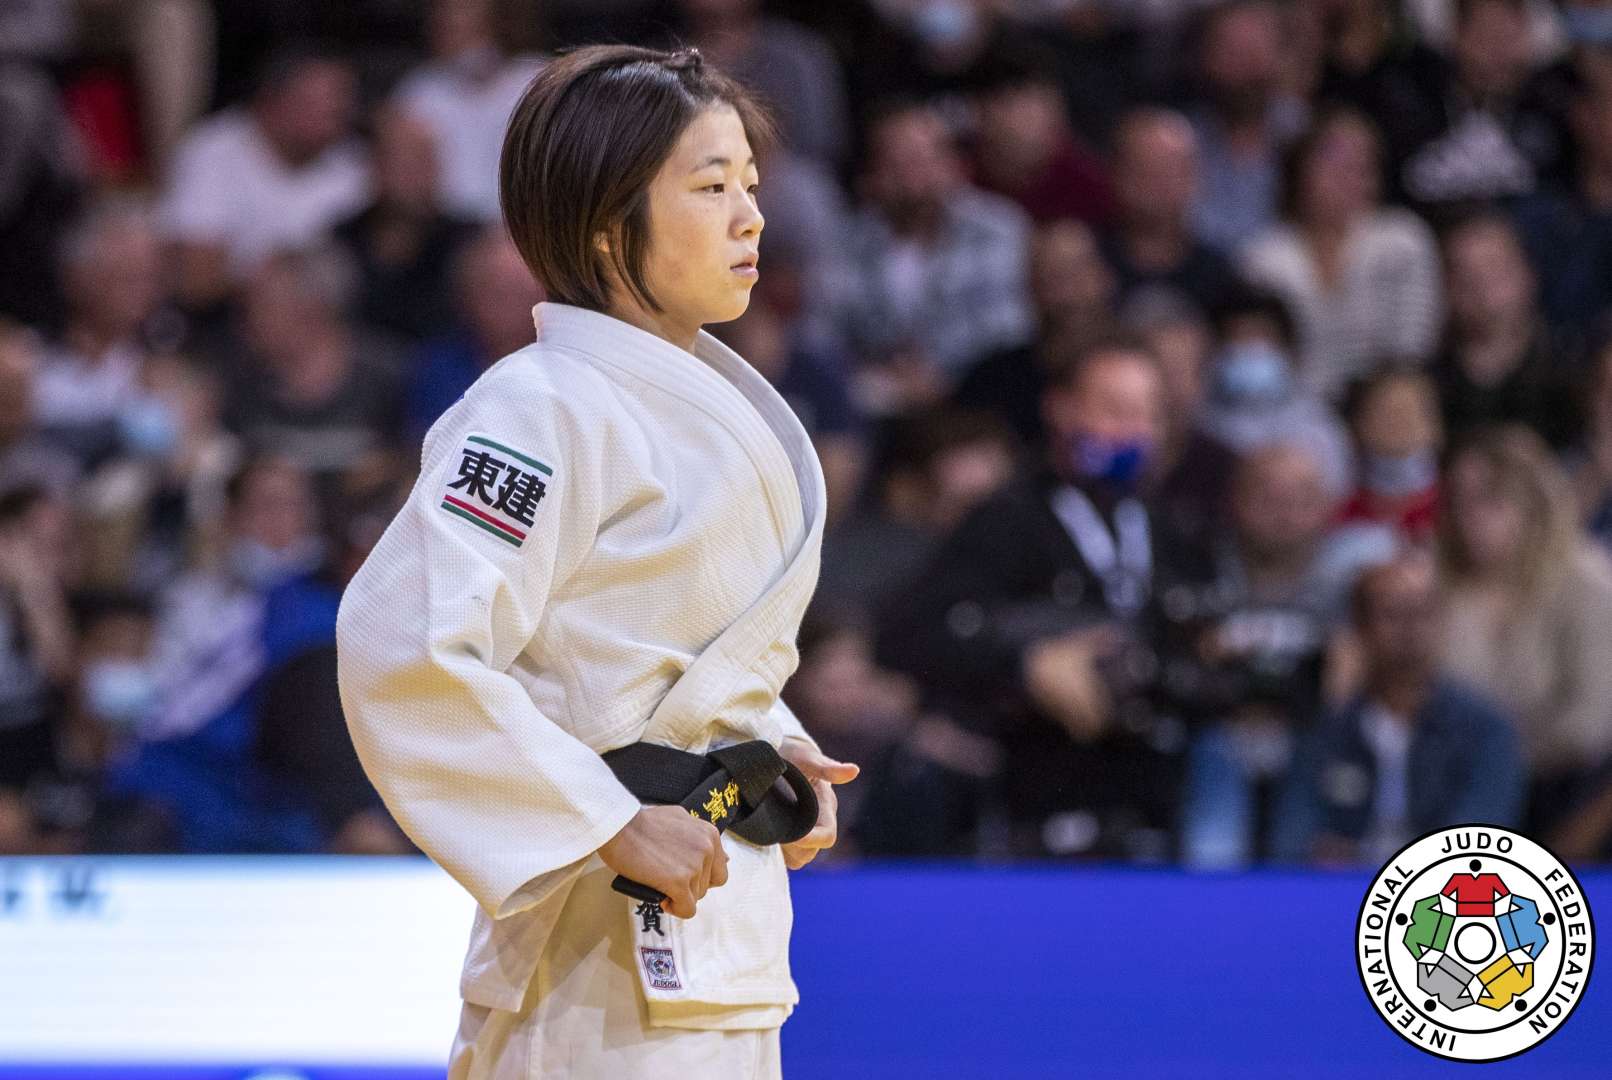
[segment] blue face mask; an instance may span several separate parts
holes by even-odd
[[[142,396],[128,403],[118,414],[118,427],[121,438],[128,451],[137,456],[155,458],[166,457],[178,448],[181,434],[178,420],[170,406],[159,399]]]
[[[146,665],[131,661],[107,659],[91,663],[84,671],[82,684],[85,704],[102,721],[115,728],[128,731],[135,730],[156,704],[157,684]]]
[[[239,582],[254,588],[264,590],[316,569],[323,557],[325,544],[318,537],[305,537],[285,549],[274,549],[254,539],[244,538],[233,543],[229,553],[231,567]]]
[[[1119,492],[1128,493],[1134,490],[1140,482],[1152,455],[1153,447],[1151,441],[1146,439],[1107,439],[1079,432],[1071,441],[1071,466],[1077,476],[1102,482]]]
[[[1612,8],[1568,5],[1563,7],[1561,14],[1568,38],[1575,43],[1594,46],[1612,45]]]
[[[975,31],[979,16],[973,5],[963,0],[930,0],[919,8],[913,17],[912,29],[923,43],[931,48],[942,49],[956,46],[969,39]]]
[[[1363,463],[1363,485],[1374,494],[1387,497],[1400,497],[1425,491],[1432,487],[1437,478],[1437,459],[1431,451],[1399,456],[1367,456]]]
[[[1217,399],[1228,405],[1245,406],[1274,404],[1285,400],[1291,392],[1292,374],[1285,354],[1267,342],[1252,341],[1228,346],[1219,355],[1213,371],[1213,393]]]

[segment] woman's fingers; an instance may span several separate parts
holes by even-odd
[[[728,856],[719,835],[714,842],[714,847],[711,866],[710,887],[714,888],[725,884],[728,879]]]
[[[811,782],[818,797],[819,811],[817,822],[811,831],[799,840],[783,846],[787,866],[791,869],[798,869],[811,861],[819,851],[833,846],[837,838],[837,798],[829,781],[814,778]]]

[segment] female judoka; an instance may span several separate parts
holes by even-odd
[[[740,316],[756,281],[761,217],[754,149],[767,135],[766,119],[741,88],[703,63],[698,54],[601,45],[564,54],[539,73],[512,115],[501,161],[501,199],[510,234],[548,298],[534,309],[536,342],[494,364],[425,435],[418,483],[345,593],[338,621],[340,691],[351,733],[365,769],[407,835],[472,894],[478,905],[460,985],[463,1008],[451,1055],[451,1077],[779,1077],[779,1028],[798,1000],[787,956],[792,917],[787,875],[836,840],[834,785],[854,778],[858,766],[826,758],[778,695],[798,663],[795,634],[817,581],[824,514],[823,472],[800,422],[762,376],[700,327]],[[789,842],[756,842],[713,824],[755,809],[737,783],[718,783],[700,809],[639,798],[603,755],[647,744],[651,769],[668,747],[679,761],[759,740],[774,762],[791,764],[805,820]],[[666,897],[658,909],[611,889],[617,874]],[[767,794],[787,808],[782,780]]]

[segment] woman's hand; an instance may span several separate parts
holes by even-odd
[[[849,782],[859,774],[860,768],[856,764],[837,761],[824,755],[805,740],[792,736],[784,738],[779,750],[780,755],[800,769],[810,782],[818,800],[818,819],[812,831],[798,841],[781,845],[787,866],[791,869],[798,869],[811,861],[819,851],[833,846],[837,838],[837,799],[832,785]]]
[[[698,902],[708,890],[728,882],[727,857],[718,828],[677,805],[657,805],[643,808],[621,831],[597,850],[606,866],[631,880],[655,888],[667,897],[662,910],[680,918],[693,918]]]

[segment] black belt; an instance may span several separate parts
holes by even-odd
[[[737,835],[757,845],[794,842],[808,834],[817,822],[818,800],[807,778],[766,740],[754,740],[720,748],[703,755],[647,742],[632,743],[600,755],[624,786],[642,801],[653,804],[677,804],[723,832],[731,828]],[[657,907],[666,897],[658,890],[618,874],[612,882],[613,889]],[[790,801],[776,782],[782,777],[794,798]]]

